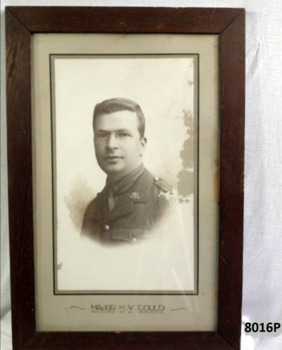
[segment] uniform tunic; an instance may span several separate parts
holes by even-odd
[[[122,179],[120,184],[116,187],[108,181],[102,192],[98,194],[96,198],[90,202],[85,212],[82,227],[82,234],[88,236],[105,243],[124,242],[133,242],[148,238],[151,230],[168,209],[169,203],[165,194],[173,189],[163,180],[155,177],[147,170],[142,167],[137,169],[126,179]],[[115,192],[113,209],[109,210],[109,187],[113,187]]]

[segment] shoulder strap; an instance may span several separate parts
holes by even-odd
[[[154,184],[158,187],[163,191],[167,193],[168,192],[172,192],[173,188],[173,187],[169,185],[166,181],[161,178],[158,177],[154,177]]]

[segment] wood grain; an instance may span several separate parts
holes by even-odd
[[[243,201],[244,189],[243,185],[244,173],[244,132],[245,96],[244,92],[245,84],[245,21],[244,12],[220,35],[220,90],[220,160],[220,233],[219,240],[220,244],[219,251],[219,293],[218,298],[219,306],[218,331],[238,350],[240,346],[240,330],[239,326],[241,322],[242,264],[243,242]]]
[[[31,137],[31,106],[30,51],[30,33],[11,13],[6,13],[6,33],[7,59],[6,63],[7,79],[7,116],[8,150],[8,174],[9,208],[10,249],[11,269],[11,279],[12,325],[14,349],[18,349],[23,342],[34,334],[35,325],[34,282],[33,217],[32,184],[32,160]]]
[[[141,7],[136,8],[128,7],[26,7],[7,7],[7,11],[12,11],[15,16],[24,22],[30,32],[35,32],[82,33],[89,33],[93,32],[106,33],[148,33],[209,34],[217,34],[222,32],[242,11],[242,9],[189,8],[161,8],[151,7],[147,8]]]

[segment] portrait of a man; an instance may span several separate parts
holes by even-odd
[[[197,57],[192,55],[99,55],[73,56],[55,55],[52,60],[53,74],[53,134],[54,246],[56,266],[56,293],[129,293],[148,293],[188,291],[194,293],[196,286],[196,234],[197,200],[195,195],[197,186],[196,169],[197,159],[196,152],[197,130],[196,109]]]
[[[77,319],[80,327],[88,327],[102,332],[120,327],[122,331],[130,331],[132,327],[149,327],[151,318],[157,330],[164,328],[171,330],[171,320],[175,320],[175,330],[182,330],[182,315],[187,311],[185,322],[189,327],[201,313],[197,308],[195,315],[190,312],[194,297],[199,291],[205,270],[206,287],[200,297],[203,311],[207,308],[206,300],[216,299],[214,268],[218,244],[217,229],[217,189],[218,167],[216,161],[218,148],[217,85],[212,89],[217,72],[211,68],[218,65],[217,55],[212,60],[206,51],[217,50],[217,40],[208,38],[209,45],[204,45],[199,74],[200,55],[188,52],[198,52],[202,36],[192,36],[192,47],[185,37],[155,36],[142,36],[142,47],[136,47],[135,35],[98,35],[99,40],[87,34],[69,41],[67,53],[52,50],[47,61],[46,53],[49,35],[35,37],[41,47],[35,66],[38,72],[33,124],[35,179],[34,183],[35,245],[35,257],[37,265],[37,296],[44,298],[46,325],[50,314],[56,318],[58,309],[62,309],[69,332],[73,329],[73,319]],[[61,49],[62,43],[59,35],[56,46]],[[165,305],[164,312],[159,313],[158,305]],[[207,84],[203,77],[209,72],[210,76]],[[143,308],[138,310],[138,305],[150,307],[149,311]],[[45,74],[41,73],[41,65],[46,65]],[[116,309],[103,308],[112,304]],[[202,102],[198,99],[201,91]],[[67,300],[61,305],[60,299]],[[75,48],[74,43],[81,45]]]
[[[154,176],[144,167],[143,158],[147,141],[145,135],[145,119],[142,109],[135,101],[124,98],[113,98],[102,101],[95,106],[93,116],[94,145],[96,158],[99,166],[107,174],[106,184],[102,191],[88,204],[84,215],[81,233],[98,241],[109,244],[127,242],[135,242],[149,238],[152,230],[167,211],[170,205],[168,198],[172,191],[172,187],[162,179]]]

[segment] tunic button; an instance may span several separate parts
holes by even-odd
[[[108,225],[104,225],[104,229],[107,231],[111,230],[110,229],[110,226]]]

